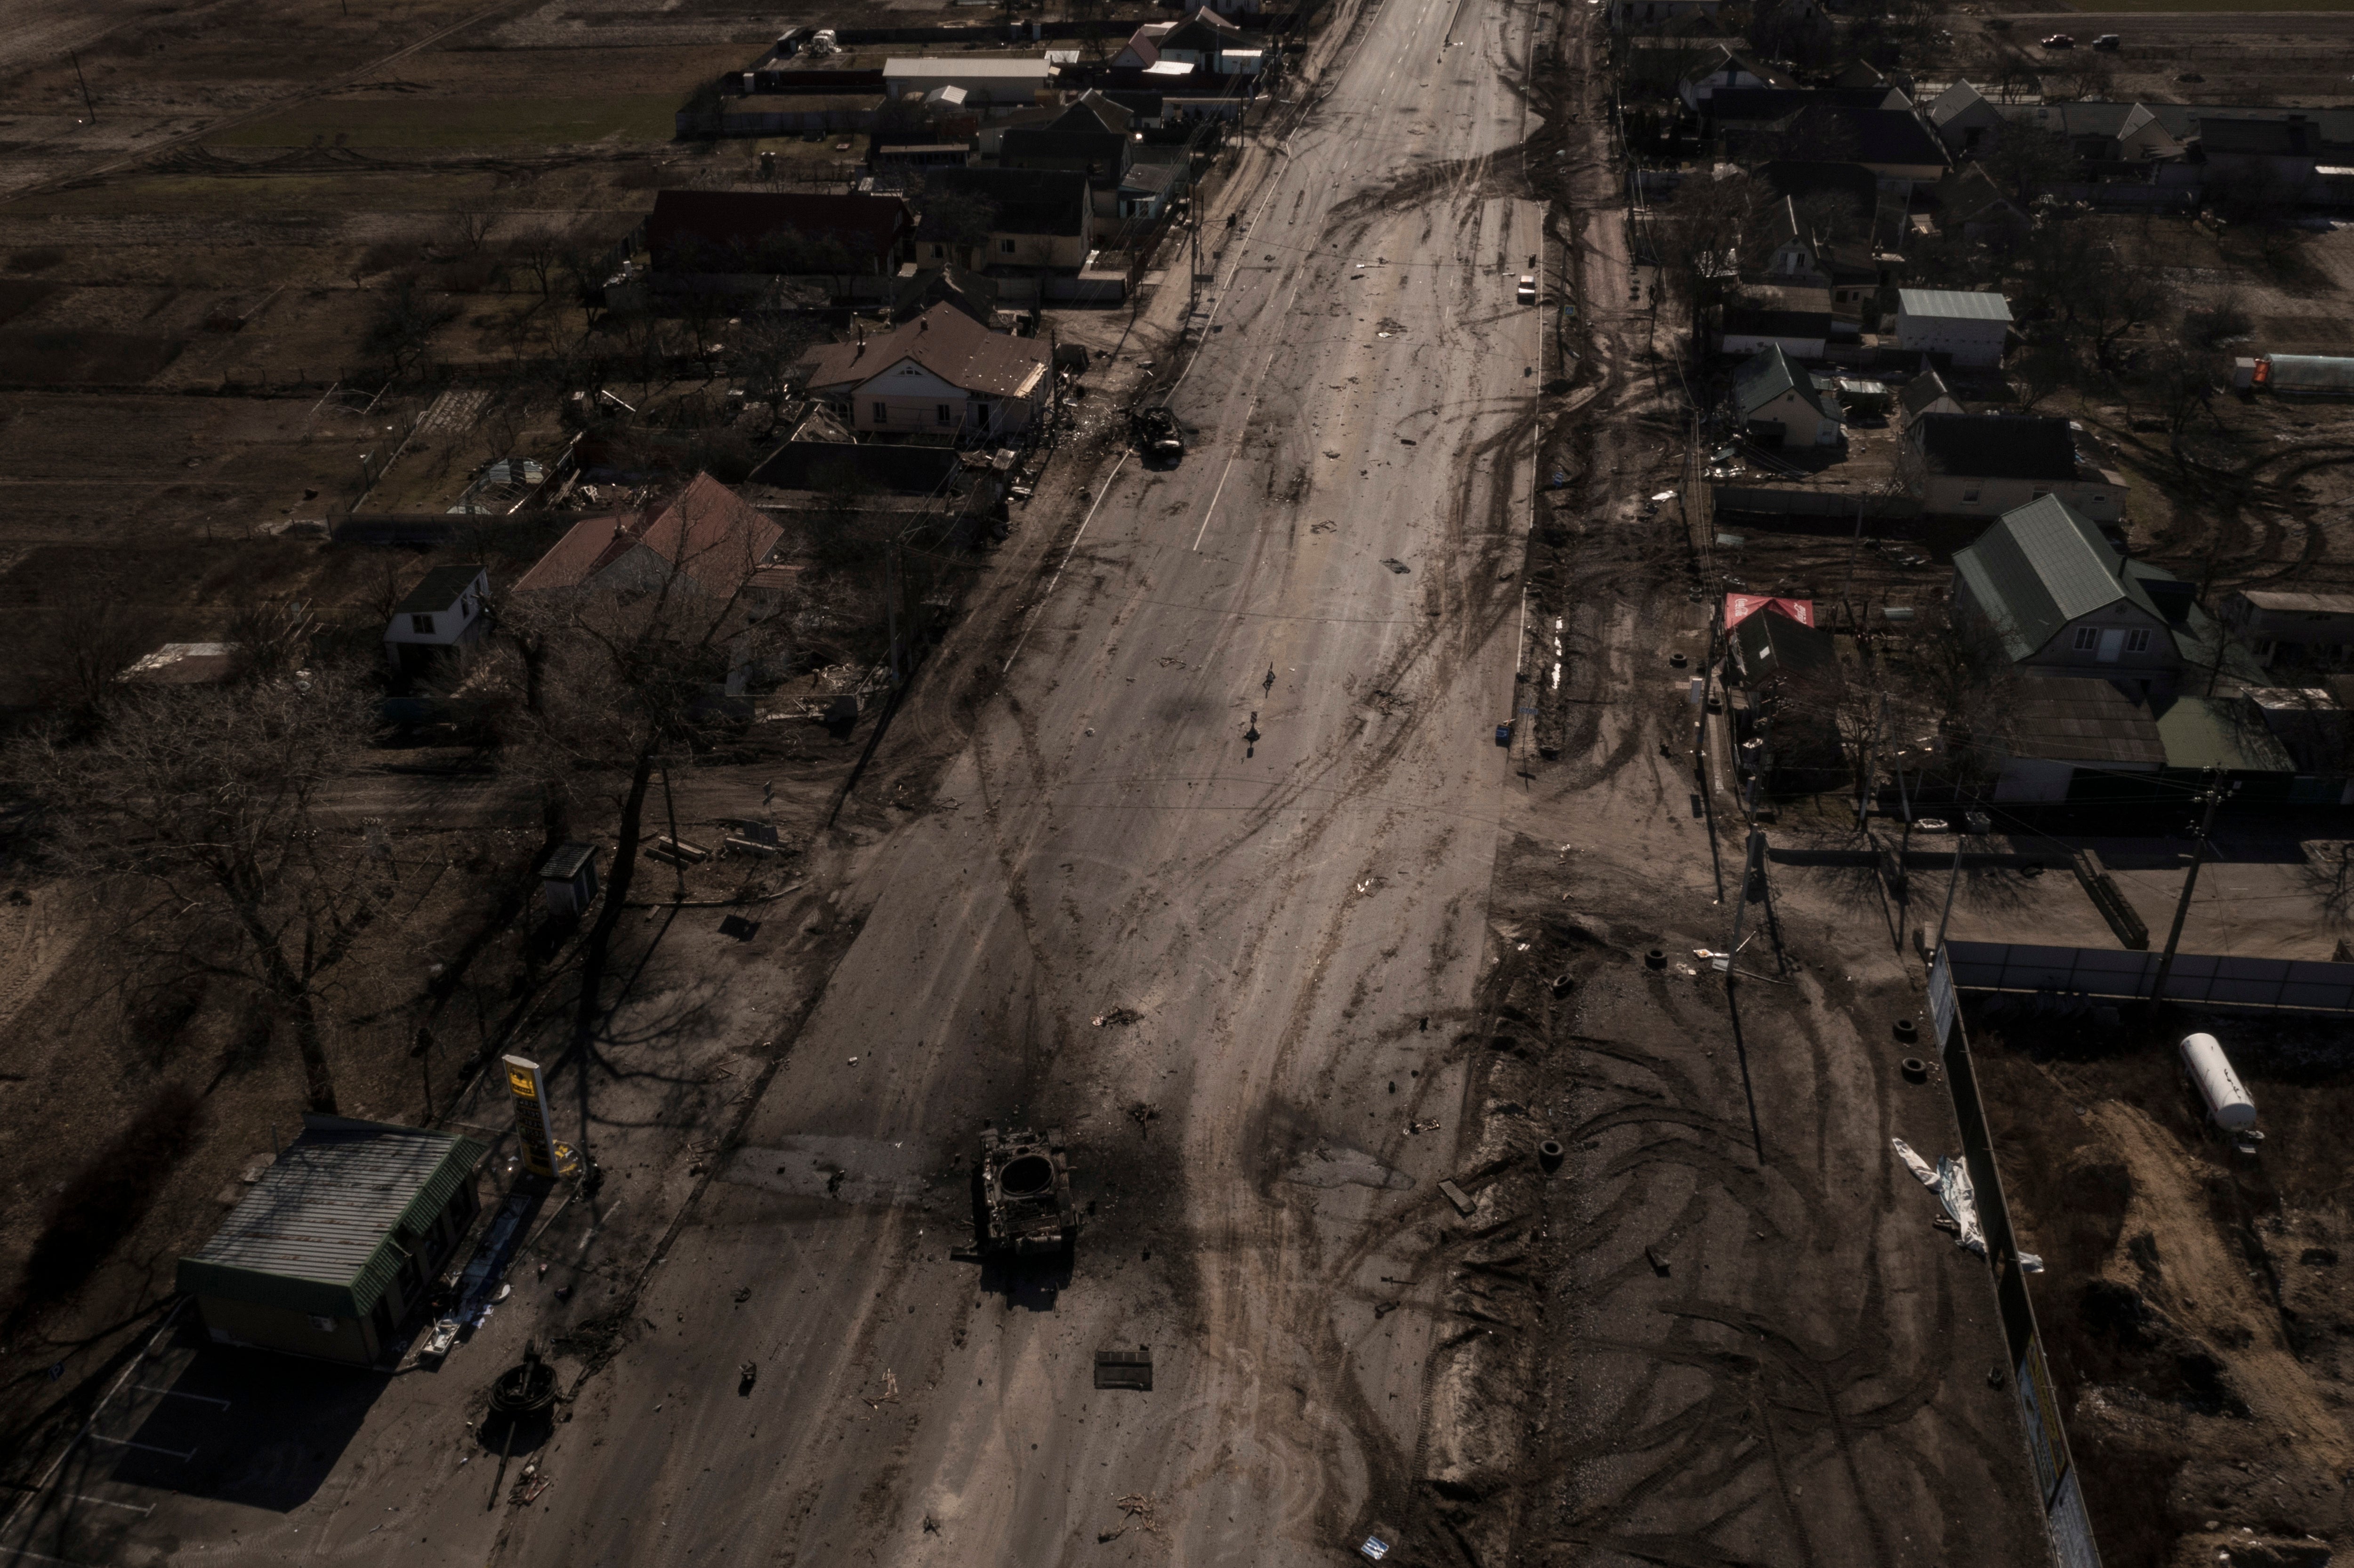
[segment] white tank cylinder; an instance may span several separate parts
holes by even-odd
[[[2206,1106],[2211,1121],[2221,1129],[2235,1130],[2252,1127],[2257,1117],[2252,1098],[2231,1065],[2219,1041],[2210,1033],[2199,1033],[2188,1035],[2180,1042],[2180,1054],[2185,1066]]]

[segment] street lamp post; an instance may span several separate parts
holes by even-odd
[[[2195,800],[2205,803],[2205,812],[2197,827],[2190,863],[2151,992],[2152,1001],[2162,1001],[2197,881],[2217,808],[2229,792],[2217,786],[2218,769],[2210,766],[2203,773],[2208,786]]]

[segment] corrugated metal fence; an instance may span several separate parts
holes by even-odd
[[[2009,1358],[2010,1384],[2020,1413],[2055,1568],[2100,1568],[2100,1560],[2041,1340],[1967,1037],[1955,994],[1967,945],[1983,948],[2001,945],[1949,942],[1939,950],[1932,969],[1929,990],[1940,1055],[1978,1207]]]
[[[2157,952],[1956,940],[1947,942],[1953,963],[1953,982],[1962,990],[2056,993],[2119,1000],[2150,1000],[2162,956]],[[2164,1000],[2216,1006],[2354,1013],[2354,964],[2178,953],[2168,977]]]

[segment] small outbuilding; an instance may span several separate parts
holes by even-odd
[[[423,673],[436,661],[479,639],[485,627],[483,613],[489,593],[486,568],[474,563],[435,567],[415,586],[398,606],[384,634],[388,661],[405,674]]]
[[[1933,414],[1960,414],[1966,411],[1942,376],[1932,368],[1907,384],[1899,398],[1904,423],[1909,426],[1913,421]]]
[[[1923,289],[1899,289],[1895,329],[1898,348],[1909,353],[1943,353],[1957,366],[1988,368],[1999,366],[2013,318],[2005,297],[1999,293]]]
[[[541,873],[544,902],[549,912],[559,915],[578,915],[596,898],[599,885],[594,845],[567,842],[557,846],[544,863]]]
[[[1816,390],[1810,377],[1794,368],[1781,344],[1770,343],[1734,370],[1733,399],[1740,428],[1751,439],[1766,444],[1787,446],[1836,446],[1841,439],[1844,426],[1834,397]]]
[[[944,87],[960,90],[965,103],[975,106],[995,104],[1034,104],[1053,81],[1055,67],[1044,58],[982,56],[956,58],[889,58],[883,68],[886,95],[896,101],[911,94],[927,95]]]
[[[177,1288],[194,1299],[212,1340],[366,1366],[385,1364],[398,1358],[402,1328],[424,1308],[440,1274],[479,1211],[472,1175],[488,1150],[470,1138],[391,1124],[307,1113],[302,1132],[261,1174],[203,1249],[178,1263]]]

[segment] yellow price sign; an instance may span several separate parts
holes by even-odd
[[[554,1178],[559,1170],[551,1131],[545,1113],[539,1065],[523,1057],[510,1055],[504,1058],[512,1094],[515,1101],[515,1126],[526,1169],[535,1176]]]

